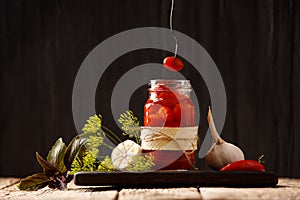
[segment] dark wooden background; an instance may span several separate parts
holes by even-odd
[[[44,156],[58,137],[63,137],[67,143],[76,133],[72,115],[72,89],[77,71],[84,59],[94,47],[109,37],[120,32],[134,28],[151,26],[168,28],[170,0],[89,0],[85,1],[75,0],[0,0],[0,114],[0,176],[25,176],[41,170],[34,157],[36,150]],[[216,63],[223,78],[227,92],[228,108],[226,120],[222,136],[227,140],[238,144],[245,152],[247,159],[256,159],[258,155],[265,154],[266,168],[276,172],[281,176],[300,177],[300,137],[300,0],[175,0],[174,25],[175,29],[195,39],[206,49]],[[109,81],[102,84],[108,88],[112,86],[110,80],[121,66],[130,66],[151,62],[160,62],[167,52],[147,50],[134,52],[115,61],[103,81]],[[105,116],[106,111],[103,107],[105,99],[102,95],[106,90],[97,91],[97,111]],[[200,108],[206,108],[210,103],[204,90]],[[197,164],[203,169],[207,169],[202,159]],[[105,126],[110,126],[110,119],[104,118]],[[207,127],[203,120],[201,130],[203,133]]]

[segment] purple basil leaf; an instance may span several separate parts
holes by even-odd
[[[66,182],[62,181],[65,180],[65,178],[63,177],[60,178],[64,179],[62,180],[58,177],[57,177],[54,179],[58,182],[55,183],[57,184],[56,187],[60,190],[66,190],[67,188],[67,186]]]
[[[74,160],[78,154],[83,148],[85,143],[86,143],[87,139],[87,138],[82,136],[76,135],[78,136],[74,137],[68,146],[65,153],[64,159],[64,163],[67,169],[69,170],[71,169],[71,165]]]
[[[23,179],[21,179],[19,184],[17,185],[20,190],[24,190],[33,191],[40,189],[48,185],[48,184],[51,180],[44,174],[40,173],[39,174],[35,174],[31,176],[29,176]]]
[[[64,142],[63,143],[62,138],[59,138],[52,147],[52,148],[49,152],[47,157],[47,161],[53,165],[62,173],[66,172],[66,168],[63,161],[65,152],[66,150],[66,146]]]
[[[55,175],[58,175],[59,174],[59,170],[53,165],[41,157],[37,151],[36,154],[36,158],[39,163],[42,167],[44,171],[44,174],[49,177],[51,177]]]

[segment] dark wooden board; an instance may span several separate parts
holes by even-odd
[[[277,175],[271,172],[237,172],[222,172],[200,171],[186,170],[188,171],[159,171],[138,173],[124,172],[82,172],[76,173],[74,177],[76,185],[97,186],[114,186],[124,188],[150,188],[173,187],[211,187],[215,186],[228,187],[274,187],[278,183],[278,179]]]

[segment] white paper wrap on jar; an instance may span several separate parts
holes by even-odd
[[[196,127],[142,127],[141,134],[141,146],[143,150],[180,150],[185,151],[192,150],[192,151],[197,149],[198,139],[198,126],[194,126]]]

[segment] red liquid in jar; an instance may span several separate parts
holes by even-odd
[[[179,88],[171,88],[165,85],[169,84],[161,84],[157,83],[155,86],[149,89],[149,97],[147,101],[144,106],[144,126],[153,127],[190,127],[195,126],[195,116],[194,105],[189,95],[190,94],[190,90]],[[192,167],[191,162],[194,166],[194,154],[192,151],[188,151],[189,153],[187,157],[181,150],[148,150],[146,149],[142,151],[145,153],[151,153],[154,157],[155,169],[163,169],[167,170],[172,169],[189,169]]]
[[[153,162],[155,163],[155,166],[151,169],[156,170],[165,170],[184,169],[191,169],[195,162],[194,157],[194,153],[191,151],[186,151],[187,155],[186,155],[180,150],[143,150],[143,153],[148,154],[152,153],[151,154],[154,158]],[[188,160],[189,158],[190,162]]]

